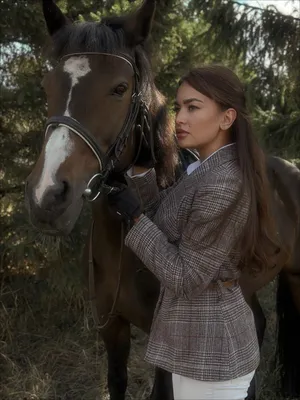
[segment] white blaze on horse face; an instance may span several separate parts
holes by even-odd
[[[72,153],[75,146],[73,138],[74,133],[70,133],[68,128],[63,127],[57,127],[49,136],[45,149],[45,156],[43,168],[40,180],[35,191],[35,200],[37,204],[41,204],[44,195],[49,187],[55,184],[56,180],[55,178],[59,168]],[[87,56],[75,56],[69,58],[65,63],[63,68],[64,72],[68,73],[71,80],[71,85],[67,100],[66,108],[64,114],[66,116],[71,116],[69,109],[69,106],[71,101],[73,89],[78,83],[79,79],[87,75],[91,70]]]
[[[71,57],[65,62],[64,67],[64,71],[68,73],[71,79],[71,88],[68,97],[66,110],[64,114],[64,115],[69,116],[70,116],[69,110],[69,106],[71,99],[73,89],[78,83],[80,78],[81,78],[87,75],[91,70],[88,58],[85,56],[75,57]]]

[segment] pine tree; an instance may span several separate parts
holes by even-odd
[[[150,48],[152,63],[157,85],[172,104],[179,76],[192,66],[207,62],[223,63],[234,69],[244,81],[258,133],[267,149],[287,157],[295,157],[300,149],[299,127],[300,117],[300,75],[300,23],[298,19],[282,15],[272,7],[262,10],[230,1],[218,0],[158,0]],[[31,240],[36,234],[28,224],[27,215],[24,211],[24,181],[37,157],[43,138],[43,128],[46,112],[46,99],[40,83],[49,66],[47,59],[47,48],[50,42],[45,27],[40,2],[1,0],[0,27],[0,104],[0,148],[1,184],[0,188],[2,227],[1,250],[5,265],[25,266],[29,263],[34,264],[35,256],[40,262],[46,258],[43,246],[32,245]],[[112,1],[62,0],[57,3],[72,21],[97,20],[108,14],[121,14],[137,7],[140,1]]]

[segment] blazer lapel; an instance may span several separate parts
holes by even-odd
[[[185,174],[185,178],[184,181],[187,187],[194,184],[198,181],[209,171],[217,167],[218,167],[227,162],[237,159],[237,151],[235,143],[227,147],[222,148],[201,163],[201,165],[197,168],[189,175]]]

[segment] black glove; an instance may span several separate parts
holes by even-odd
[[[139,199],[135,194],[129,187],[124,184],[118,182],[118,183],[114,182],[113,186],[119,189],[119,191],[114,193],[109,194],[107,197],[110,208],[120,216],[126,222],[131,225],[135,219],[136,219],[140,216],[142,212],[141,203]]]

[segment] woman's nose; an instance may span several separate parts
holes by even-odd
[[[176,125],[180,125],[186,123],[186,119],[185,114],[183,111],[184,110],[179,110],[176,115],[175,121]]]

